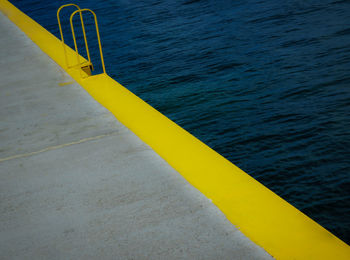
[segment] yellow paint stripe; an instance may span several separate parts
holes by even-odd
[[[148,144],[195,187],[213,201],[233,224],[237,227],[254,242],[261,246],[274,257],[278,259],[350,259],[350,247],[302,213],[207,146],[126,89],[107,75],[100,75],[81,80],[78,70],[67,70],[60,41],[31,19],[5,0],[0,0],[0,10],[19,27],[46,53],[62,67],[99,102],[108,109],[126,126]],[[74,53],[69,47],[68,56],[73,61]]]
[[[64,86],[72,84],[76,82],[77,81],[69,81],[67,82],[63,82],[57,84],[60,86]]]

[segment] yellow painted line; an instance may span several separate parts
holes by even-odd
[[[77,81],[69,81],[67,82],[63,82],[57,84],[60,86],[64,86],[72,84],[76,82]]]
[[[305,215],[217,153],[136,96],[107,75],[103,74],[81,79],[78,69],[66,69],[62,45],[60,41],[34,21],[20,11],[6,0],[0,0],[0,10],[21,29],[46,53],[62,67],[99,102],[108,109],[126,126],[148,144],[175,169],[195,187],[212,200],[231,222],[253,241],[262,247],[276,259],[350,259],[350,247]],[[69,58],[72,62],[75,54],[72,49],[67,48]]]

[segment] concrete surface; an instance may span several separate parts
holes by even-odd
[[[214,205],[175,171],[148,146],[122,125],[105,109],[96,102],[59,67],[34,44],[0,12],[0,223],[0,259],[214,259],[272,259],[265,251],[253,243],[234,227]]]

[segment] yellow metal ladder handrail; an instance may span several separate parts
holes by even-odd
[[[78,64],[82,64],[80,62],[80,56],[78,50],[74,29],[73,22],[73,18],[76,13],[79,13],[81,16],[82,18],[82,12],[89,12],[93,14],[95,23],[97,37],[99,46],[99,50],[100,54],[101,62],[103,70],[103,74],[106,74],[105,66],[103,56],[101,43],[98,25],[96,14],[92,11],[92,10],[84,8],[86,9],[79,9],[73,12],[70,17],[70,22],[72,33],[77,59]],[[85,31],[83,31],[84,37],[85,39]],[[90,58],[89,61],[91,64]]]
[[[70,4],[66,4],[61,6],[57,11],[57,19],[59,27],[61,39],[65,57],[66,66],[67,68],[71,68],[69,66],[66,48],[65,41],[64,43],[64,38],[61,24],[60,15],[61,10],[66,7],[73,6],[77,8],[78,10],[82,10],[81,9],[78,5],[71,3]],[[86,36],[84,23],[82,14],[80,11],[80,17],[82,28],[84,39],[86,50],[87,55],[89,63],[91,64],[91,60],[89,50]],[[77,66],[81,65],[78,62]]]

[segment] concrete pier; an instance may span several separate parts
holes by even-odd
[[[0,12],[0,229],[0,245],[1,259],[211,259],[273,259],[264,250],[252,242],[233,226],[219,210],[204,196],[186,181],[148,146],[124,126],[108,111],[98,103],[23,33]]]

